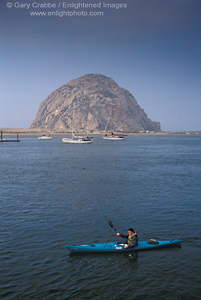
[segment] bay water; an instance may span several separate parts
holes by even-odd
[[[0,299],[116,299],[120,300],[173,299],[200,299],[201,291],[201,135],[135,135],[127,137],[124,141],[106,141],[100,136],[95,137],[93,144],[83,145],[63,144],[60,137],[56,137],[49,141],[41,141],[33,137],[22,137],[20,143],[0,143],[0,293]],[[182,247],[140,252],[136,254],[103,254],[69,255],[66,244],[86,244],[119,241],[117,235],[107,223],[110,218],[118,231],[126,234],[129,227],[134,227],[138,234],[140,240],[158,239],[162,240],[183,239]]]

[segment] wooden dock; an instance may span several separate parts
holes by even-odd
[[[20,142],[19,136],[18,132],[17,135],[16,139],[4,139],[3,137],[3,133],[1,130],[1,136],[0,140],[1,144],[3,142]]]

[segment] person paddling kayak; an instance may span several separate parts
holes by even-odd
[[[135,232],[133,228],[129,228],[128,231],[128,235],[120,234],[122,233],[117,233],[117,236],[119,236],[128,240],[126,242],[124,245],[124,248],[132,248],[138,245],[138,236],[136,232]]]

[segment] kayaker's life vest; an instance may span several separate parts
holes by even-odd
[[[136,232],[132,233],[134,234],[128,236],[127,244],[130,245],[132,244],[132,239],[135,235],[136,241],[137,244],[138,242],[138,237]]]

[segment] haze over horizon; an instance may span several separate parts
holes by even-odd
[[[197,0],[112,0],[100,1],[96,0],[74,1],[68,3],[102,3],[125,4],[122,8],[115,8],[79,9],[83,11],[103,11],[105,15],[92,17],[76,16],[32,16],[30,12],[42,11],[47,12],[65,11],[69,9],[59,8],[59,0],[39,1],[13,1],[1,0],[0,5],[0,41],[1,45],[0,54],[0,78],[1,82],[0,105],[0,127],[13,128],[28,128],[37,113],[40,103],[54,90],[73,79],[91,73],[98,73],[112,78],[122,87],[130,91],[151,120],[160,121],[162,130],[201,130],[200,112],[201,108],[201,1]],[[30,5],[34,2],[55,4],[57,8],[49,8],[17,7],[17,3],[22,4],[26,3]],[[79,11],[73,8],[69,11]]]

